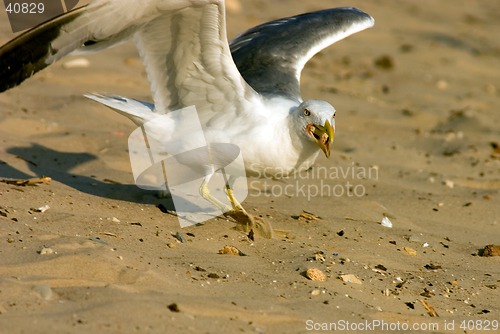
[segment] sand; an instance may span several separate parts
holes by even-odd
[[[136,127],[126,119],[82,97],[88,91],[113,93],[150,100],[145,72],[131,43],[96,55],[84,56],[90,63],[89,68],[65,68],[63,60],[14,89],[0,95],[0,180],[51,177],[51,182],[25,186],[0,181],[0,333],[307,333],[344,325],[352,333],[363,331],[405,333],[408,326],[423,333],[493,333],[500,319],[500,258],[480,256],[485,245],[500,244],[500,154],[499,147],[500,65],[500,4],[493,0],[458,2],[450,0],[434,1],[248,1],[233,2],[228,14],[229,37],[266,20],[334,6],[357,6],[376,18],[375,28],[353,36],[324,51],[307,65],[302,78],[303,97],[327,99],[337,108],[337,132],[330,160],[320,156],[312,172],[284,180],[249,179],[250,193],[243,206],[283,231],[272,240],[257,238],[253,242],[245,234],[232,229],[236,224],[221,218],[181,230],[175,217],[157,208],[166,201],[134,185],[127,149],[127,137]],[[0,45],[13,38],[4,11],[0,15]],[[304,273],[312,267],[323,271],[326,281],[311,281]],[[235,246],[247,256],[217,254],[225,245]],[[392,229],[380,223],[385,216],[392,222]],[[314,214],[306,219],[298,219],[303,210]],[[187,242],[181,243],[174,236],[180,232]]]

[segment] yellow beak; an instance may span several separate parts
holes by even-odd
[[[330,145],[332,141],[333,143],[335,131],[333,127],[327,119],[323,126],[319,125],[311,124],[307,125],[306,131],[314,140],[324,153],[328,159],[330,155]]]

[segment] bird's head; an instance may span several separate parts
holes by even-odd
[[[327,158],[330,156],[330,146],[334,139],[335,129],[335,113],[336,111],[333,106],[326,102],[321,100],[308,100],[303,102],[297,107],[296,114],[299,119],[301,130],[299,131],[304,131],[307,138],[317,145],[324,153]]]

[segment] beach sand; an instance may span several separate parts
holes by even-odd
[[[66,68],[67,57],[16,88],[0,95],[0,315],[0,333],[301,333],[344,325],[354,333],[378,324],[373,332],[406,333],[405,326],[427,333],[493,333],[500,319],[500,257],[481,257],[485,245],[500,244],[500,43],[500,2],[492,0],[451,1],[357,1],[232,1],[228,14],[228,35],[232,37],[250,27],[272,19],[335,6],[357,6],[377,20],[374,28],[350,37],[323,51],[307,64],[302,77],[302,97],[328,100],[337,108],[337,132],[330,159],[320,156],[313,170],[287,179],[249,179],[250,194],[243,204],[252,214],[261,216],[280,231],[274,239],[250,238],[234,229],[235,223],[222,218],[181,229],[175,216],[161,211],[158,206],[166,201],[134,185],[127,149],[127,136],[136,128],[129,120],[81,96],[88,92],[112,93],[144,100],[151,100],[144,70],[132,43],[84,57],[91,64],[86,68]],[[14,37],[3,10],[0,14],[0,45]],[[33,185],[15,185],[7,180],[37,178],[48,176],[52,181]],[[304,273],[312,267],[326,274],[326,281],[311,281]],[[218,254],[225,245],[235,246],[247,256]],[[392,229],[380,224],[385,216],[392,222]],[[183,244],[174,237],[178,232],[186,239]],[[313,214],[299,219],[303,210]]]

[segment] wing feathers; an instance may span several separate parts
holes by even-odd
[[[17,85],[35,73],[74,50],[96,50],[113,45],[133,35],[146,69],[156,109],[161,112],[193,105],[202,113],[229,110],[256,113],[247,106],[262,102],[262,95],[280,94],[287,98],[300,101],[299,79],[302,68],[313,55],[334,42],[373,25],[373,19],[365,13],[354,8],[336,8],[273,21],[253,28],[239,36],[229,46],[226,35],[224,0],[95,0],[89,5],[63,15],[33,29],[0,48],[0,75],[0,92]]]
[[[62,55],[61,51],[52,46],[52,42],[61,35],[61,28],[80,17],[86,9],[84,7],[59,16],[49,22],[44,23],[21,35],[0,48],[0,93],[18,85],[35,73],[50,65],[55,59],[51,58],[58,52]]]
[[[262,94],[281,94],[286,97],[300,101],[300,74],[306,62],[315,54],[324,48],[354,33],[373,26],[374,22],[372,17],[356,8],[334,8],[272,21],[253,28],[236,37],[230,44],[234,60],[245,80],[258,92]]]
[[[250,95],[257,99],[257,94],[246,84],[233,61],[230,52],[226,35],[224,7],[219,4],[215,3],[209,3],[203,6],[197,6],[172,12],[148,23],[136,33],[135,39],[145,66],[157,110],[162,112],[167,110],[195,105],[200,113],[215,112],[228,109],[229,105],[243,106],[245,100],[237,97]],[[243,112],[245,108],[237,108]]]
[[[97,102],[107,106],[112,109],[130,119],[138,125],[141,125],[148,121],[152,119],[154,115],[152,112],[154,109],[154,105],[146,102],[139,101],[137,100],[119,96],[107,96],[99,94],[89,94],[91,93],[83,95],[86,97]]]

